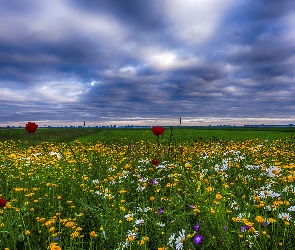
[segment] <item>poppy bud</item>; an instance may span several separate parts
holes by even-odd
[[[0,198],[0,207],[5,207],[7,202],[4,198]]]

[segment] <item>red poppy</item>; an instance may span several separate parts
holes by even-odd
[[[159,163],[158,159],[154,158],[155,159],[152,159],[151,163],[153,164],[151,165],[157,166]]]
[[[25,127],[25,130],[30,133],[33,133],[37,130],[38,126],[36,123],[28,122]]]
[[[165,129],[161,126],[153,126],[152,129],[153,134],[157,136],[164,134]]]
[[[0,207],[5,207],[7,202],[4,198],[0,198]]]

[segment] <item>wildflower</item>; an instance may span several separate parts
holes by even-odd
[[[201,235],[196,235],[194,238],[194,243],[197,245],[201,243],[203,238],[205,237]]]
[[[191,168],[192,167],[190,163],[185,163],[185,167],[187,168]]]
[[[144,223],[144,219],[141,218],[141,219],[136,220],[135,223],[137,225],[145,224]]]
[[[153,134],[157,136],[164,134],[165,129],[163,127],[159,126],[153,126],[152,129]]]
[[[37,130],[38,126],[36,123],[28,122],[25,127],[25,130],[30,133],[33,133]]]
[[[49,249],[52,250],[61,250],[61,247],[60,247],[56,245],[54,245],[54,246]]]
[[[270,223],[275,223],[277,221],[275,219],[271,218],[270,218],[266,221]]]
[[[123,217],[126,218],[127,221],[132,221],[133,219],[134,214],[132,213],[129,213]]]
[[[162,214],[164,210],[162,209],[164,208],[160,208],[158,211],[158,214]]]
[[[246,240],[245,243],[245,245],[249,247],[250,248],[254,247],[253,246],[253,242],[249,241],[251,240]]]
[[[291,220],[292,217],[291,216],[289,213],[279,213],[278,217],[285,221],[287,221]]]
[[[156,180],[152,180],[151,183],[155,185],[159,184],[158,183]]]
[[[232,205],[231,203],[231,208],[235,210],[238,210],[239,209],[238,204],[237,202],[233,200]]]
[[[95,231],[91,231],[90,234],[90,238],[96,238],[98,236]]]
[[[76,231],[71,234],[71,238],[75,238],[79,236],[79,232]]]
[[[159,162],[158,159],[154,158],[155,159],[152,159],[151,163],[153,164],[151,165],[158,166]]]
[[[4,198],[0,198],[0,207],[5,207],[7,203],[7,202]]]
[[[179,231],[179,236],[177,237],[175,242],[176,248],[176,250],[181,250],[183,247],[183,243],[185,239],[185,230],[183,229],[180,233]]]
[[[146,244],[145,243],[145,241],[143,240],[139,240],[137,243],[137,244],[142,245]]]
[[[254,227],[250,227],[248,231],[250,233],[258,234],[259,235],[258,231],[256,231]]]
[[[127,191],[123,189],[122,189],[118,192],[121,194],[125,193]]]
[[[168,240],[168,245],[173,248],[173,243],[175,240],[175,234],[174,234],[170,235],[170,236]]]
[[[279,167],[275,166],[271,166],[271,167],[267,169],[268,175],[271,179],[272,178],[280,176],[281,174],[280,175],[281,169]]]
[[[216,199],[218,200],[222,199],[222,196],[220,194],[216,194]]]
[[[261,216],[256,216],[255,220],[260,223],[264,223],[265,221],[263,217]]]
[[[199,221],[196,226],[195,224],[193,227],[195,231],[198,231],[201,223]]]
[[[295,211],[295,206],[292,206],[287,209],[289,211]]]
[[[161,227],[165,227],[165,223],[159,222],[157,223],[156,224]]]
[[[137,234],[133,231],[135,230],[128,230],[126,237],[127,235],[127,241],[133,241],[137,236]]]

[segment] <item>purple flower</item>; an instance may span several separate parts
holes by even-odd
[[[225,226],[223,226],[223,229],[226,230],[228,228]]]
[[[164,210],[162,209],[164,208],[160,208],[158,211],[158,214],[162,214]]]
[[[194,206],[192,205],[189,206],[190,209],[194,209]]]
[[[155,185],[159,184],[158,183],[156,180],[152,180],[151,183]]]
[[[199,221],[196,226],[195,224],[193,227],[195,231],[198,231],[199,228],[201,223]]]
[[[250,228],[250,226],[246,225],[241,227],[241,232],[245,232],[245,230],[249,230]]]
[[[261,226],[264,227],[269,225],[271,223],[268,221],[265,223],[260,223]]]
[[[194,243],[197,245],[203,241],[201,240],[205,237],[201,235],[196,235],[194,238]]]

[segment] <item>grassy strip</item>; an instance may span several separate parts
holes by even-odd
[[[23,143],[22,146],[32,146],[37,145],[44,142],[48,142],[59,143],[67,141],[73,141],[77,138],[81,138],[98,133],[100,130],[96,128],[39,128],[34,134],[30,134],[24,129],[0,129],[0,141],[7,141],[11,140],[16,141],[20,141]]]

